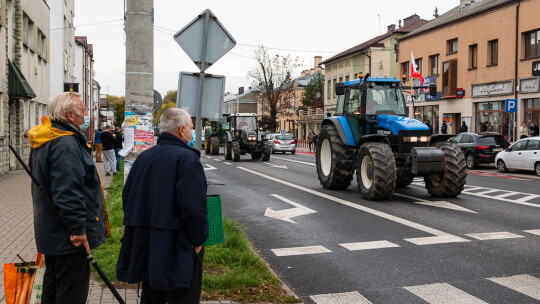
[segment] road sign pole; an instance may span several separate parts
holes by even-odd
[[[202,106],[204,87],[204,72],[206,69],[206,58],[208,35],[208,31],[210,15],[209,13],[204,13],[204,27],[202,47],[201,60],[198,89],[197,115],[196,118],[196,137],[195,148],[200,149],[201,147],[202,122],[201,116],[202,110]]]

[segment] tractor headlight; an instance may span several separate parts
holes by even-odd
[[[419,139],[420,142],[429,142],[430,138],[429,136],[421,136]]]
[[[251,141],[256,141],[257,138],[255,136],[253,137],[248,137],[248,140]]]
[[[414,136],[410,136],[412,137],[404,137],[403,140],[405,142],[410,142],[414,143],[418,142],[418,137]]]

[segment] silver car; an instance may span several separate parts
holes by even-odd
[[[291,154],[295,154],[296,150],[296,143],[292,134],[286,134],[274,133],[266,136],[266,137],[272,144],[272,153],[280,152],[284,153],[289,152],[291,152]]]

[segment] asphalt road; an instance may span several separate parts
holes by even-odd
[[[223,155],[207,156],[203,154],[201,158],[208,179],[225,183],[209,187],[209,194],[221,194],[224,213],[242,223],[256,248],[286,284],[307,303],[457,303],[540,303],[540,179],[532,172],[515,172],[500,175],[493,167],[484,167],[468,173],[466,190],[458,198],[442,200],[430,197],[424,187],[422,179],[417,179],[407,188],[399,189],[391,200],[380,202],[367,201],[361,198],[355,178],[348,190],[332,191],[323,189],[317,178],[314,156],[305,154],[287,155],[273,154],[269,162],[251,159],[249,155],[243,155],[240,162],[225,161]]]

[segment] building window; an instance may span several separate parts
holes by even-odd
[[[423,62],[422,58],[417,58],[419,59],[415,59],[415,64],[416,62],[417,69],[416,71],[421,74],[422,74],[422,62]]]
[[[534,98],[530,99],[524,99],[525,111],[525,121],[527,126],[530,127],[531,122],[534,122],[535,125],[539,125],[540,121],[540,98]]]
[[[409,63],[408,61],[406,62],[401,63],[401,67],[400,72],[401,70],[401,75],[406,75],[408,79],[409,75]]]
[[[430,75],[438,75],[439,73],[439,54],[435,55],[429,56],[429,63]]]
[[[535,58],[540,57],[540,30],[536,30],[525,34],[525,58]]]
[[[508,135],[508,129],[509,117],[508,113],[505,113],[504,105],[504,101],[497,101],[493,102],[485,102],[477,103],[475,108],[476,116],[475,132],[497,132],[504,135],[506,138]]]
[[[439,130],[439,107],[440,106],[436,105],[434,106],[430,106],[414,107],[414,118],[425,123],[425,122],[429,122],[432,128],[432,133],[438,134]]]
[[[447,54],[451,54],[459,52],[458,51],[458,39],[456,38],[447,41]]]
[[[336,95],[335,89],[336,79],[333,79],[332,86],[333,90],[332,88],[332,93],[333,93],[332,95],[335,99]]]
[[[37,49],[38,56],[45,60],[47,59],[47,39],[43,33],[39,30],[38,31],[38,39],[37,44],[38,42]]]
[[[493,40],[488,42],[488,66],[498,65],[498,40]]]
[[[469,69],[475,69],[477,68],[477,64],[478,56],[477,58],[478,45],[476,44],[469,46]]]
[[[456,93],[457,83],[457,60],[452,60],[443,62],[443,70],[442,81],[443,85],[442,96],[445,97],[455,97]]]
[[[34,23],[25,13],[23,16],[23,45],[31,49],[32,50],[34,50]]]
[[[330,99],[331,97],[332,91],[331,80],[328,80],[327,83],[327,99]]]
[[[348,82],[349,80],[349,75],[346,75],[345,77],[345,81]]]
[[[343,77],[339,77],[339,81],[337,82],[342,83],[343,81]]]

